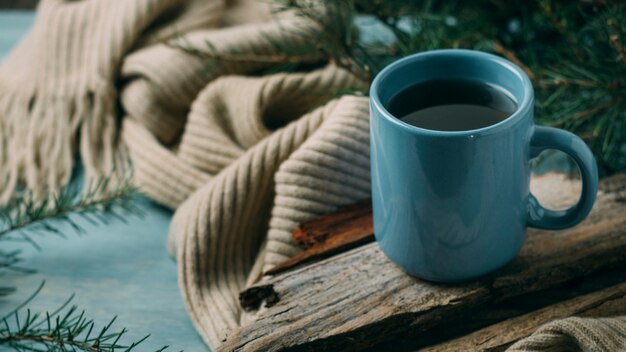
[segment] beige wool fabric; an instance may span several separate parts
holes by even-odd
[[[531,336],[516,343],[507,350],[509,352],[540,352],[546,351],[553,352],[591,352],[626,351],[626,317],[614,318],[586,318],[572,317],[549,323],[541,327]]]
[[[207,343],[213,348],[217,347],[243,319],[237,298],[249,278],[253,281],[259,277],[261,267],[268,267],[298,251],[291,241],[290,232],[298,222],[365,198],[369,195],[369,173],[368,104],[365,98],[345,97],[314,109],[330,91],[339,87],[348,87],[359,83],[353,76],[332,66],[304,74],[280,74],[259,78],[228,76],[210,83],[198,96],[193,104],[179,144],[174,151],[167,149],[142,125],[129,118],[124,121],[124,138],[134,163],[136,179],[150,197],[164,204],[178,207],[171,226],[170,247],[177,247],[181,290],[192,319]],[[285,127],[272,131],[265,126],[285,125]],[[252,270],[255,259],[261,263]],[[266,244],[261,245],[270,228]]]
[[[38,198],[46,190],[56,190],[68,181],[71,174],[75,150],[79,150],[88,177],[102,176],[110,173],[115,164],[120,170],[125,164],[117,142],[118,135],[115,79],[124,55],[134,47],[153,42],[160,33],[157,27],[152,28],[164,13],[183,10],[184,15],[177,18],[171,25],[189,30],[214,25],[219,21],[220,9],[224,7],[220,1],[140,0],[77,1],[43,0],[38,8],[37,19],[31,31],[0,67],[0,203],[8,201],[19,183],[24,183]]]
[[[245,315],[239,308],[237,294],[247,286],[261,279],[262,272],[300,251],[291,241],[291,231],[301,222],[370,196],[368,98],[349,96],[333,99],[343,89],[365,85],[351,74],[329,63],[305,72],[258,75],[259,71],[276,65],[270,60],[224,60],[222,56],[281,57],[286,46],[296,50],[315,47],[317,25],[287,13],[272,16],[266,1],[186,0],[41,0],[34,29],[0,67],[0,203],[9,200],[21,184],[33,191],[36,196],[56,189],[68,182],[77,151],[90,178],[109,174],[114,168],[122,172],[131,158],[135,184],[152,200],[176,210],[170,231],[168,247],[176,254],[179,267],[179,282],[188,312],[200,334],[211,348],[216,349],[236,328],[254,321],[254,315]],[[600,338],[602,347],[624,345],[623,319],[568,320],[545,327],[514,349],[535,351],[537,345],[548,350],[563,341],[574,341],[590,351]]]

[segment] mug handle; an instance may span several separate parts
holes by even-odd
[[[544,149],[555,149],[566,153],[577,163],[582,177],[582,193],[577,204],[565,210],[551,210],[543,207],[535,197],[529,193],[528,216],[527,222],[530,227],[553,230],[562,229],[574,226],[582,221],[590,212],[595,201],[598,185],[598,170],[593,154],[585,143],[577,136],[569,132],[559,129],[549,127],[535,126],[530,145],[530,157],[535,159]]]

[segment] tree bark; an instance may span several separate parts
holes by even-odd
[[[481,307],[489,306],[509,298],[556,287],[565,282],[607,269],[626,266],[626,203],[617,201],[614,194],[601,194],[589,218],[577,227],[555,232],[529,229],[526,243],[518,257],[504,268],[493,274],[473,282],[462,284],[437,284],[423,281],[409,276],[388,260],[379,250],[375,242],[304,267],[268,278],[258,285],[271,285],[277,297],[271,299],[273,306],[269,308],[262,307],[255,322],[242,327],[232,335],[219,350],[224,351],[304,351],[331,350],[336,351],[368,349],[383,342],[407,336],[424,337],[431,329],[464,320],[464,316]],[[577,195],[567,194],[575,199]]]
[[[491,352],[502,351],[517,341],[530,335],[539,327],[554,320],[572,316],[587,317],[608,317],[626,314],[626,282],[602,290],[549,306],[527,314],[495,324],[454,340],[421,350],[427,352],[468,351],[487,351]]]

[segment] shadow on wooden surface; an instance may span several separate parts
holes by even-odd
[[[550,321],[571,316],[608,316],[626,313],[626,267],[623,266],[600,274],[579,278],[548,289],[505,300],[497,304],[478,307],[468,312],[464,318],[430,330],[428,334],[423,334],[415,339],[409,334],[404,338],[378,345],[372,350],[385,351],[398,351],[423,349],[428,352],[459,351],[503,351],[516,341],[529,335],[539,326]],[[616,300],[623,305],[615,306]],[[611,310],[603,310],[609,305]]]

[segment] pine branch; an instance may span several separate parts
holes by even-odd
[[[112,216],[123,221],[127,214],[142,215],[141,211],[134,203],[134,196],[138,193],[128,177],[113,185],[113,178],[104,178],[88,187],[81,195],[77,188],[66,187],[55,195],[49,195],[39,202],[34,202],[31,197],[22,197],[2,211],[3,228],[0,232],[0,240],[6,240],[13,236],[24,236],[32,245],[39,246],[27,235],[31,233],[43,233],[47,231],[64,236],[60,226],[51,224],[51,220],[58,220],[74,229],[78,233],[84,232],[74,217],[82,218],[94,224],[107,223],[108,219],[104,215]],[[18,351],[80,351],[99,352],[134,351],[149,335],[129,344],[121,343],[128,330],[113,330],[114,318],[97,333],[95,320],[90,319],[76,306],[69,306],[73,295],[60,307],[53,312],[33,313],[26,307],[39,293],[43,287],[43,281],[38,289],[27,299],[12,311],[0,318],[0,348]],[[20,263],[19,251],[7,252],[0,251],[0,277],[7,270],[26,272],[31,271],[16,266]],[[16,289],[9,287],[0,287],[0,296],[12,293]],[[166,346],[157,351],[165,351]]]
[[[497,53],[503,56],[520,67],[521,67],[531,80],[536,80],[535,73],[528,67],[519,59],[516,53],[511,50],[504,48],[500,42],[496,40],[493,44],[494,50]]]
[[[274,38],[267,38],[275,48],[276,54],[256,54],[242,53],[236,48],[218,48],[209,40],[204,41],[204,46],[200,47],[196,44],[189,41],[188,38],[182,35],[178,35],[172,40],[165,43],[170,47],[179,50],[191,55],[208,60],[206,71],[209,72],[222,63],[242,63],[257,64],[260,68],[259,74],[287,71],[293,71],[304,65],[308,65],[318,63],[325,60],[324,55],[316,47],[306,46],[299,46],[293,47],[285,44]],[[307,33],[300,33],[304,38]]]
[[[542,8],[546,15],[557,30],[566,40],[569,44],[569,46],[572,51],[577,59],[582,62],[585,61],[585,57],[580,47],[579,41],[569,28],[568,29],[561,19],[555,14],[554,9],[554,5],[555,1],[545,0],[540,3]]]
[[[297,64],[308,61],[316,60],[315,56],[309,55],[303,55],[282,53],[270,55],[226,53],[213,50],[201,50],[183,42],[182,38],[179,38],[178,42],[168,43],[170,47],[181,50],[194,56],[209,59],[220,61],[246,63],[280,64],[288,63]],[[208,42],[206,42],[208,48],[214,47]]]
[[[83,351],[98,352],[133,351],[150,336],[148,335],[139,340],[128,345],[120,342],[127,332],[125,328],[117,331],[111,330],[116,318],[108,322],[100,331],[96,332],[96,323],[85,315],[85,311],[81,311],[75,306],[69,306],[74,296],[72,296],[54,312],[32,313],[30,309],[23,310],[40,292],[45,283],[43,281],[36,291],[16,309],[0,319],[0,345],[18,351]],[[157,351],[166,350],[166,346]]]
[[[28,273],[33,273],[33,271],[29,269],[18,266],[18,264],[22,261],[20,256],[21,252],[19,250],[8,252],[0,250],[0,276],[4,275],[4,270],[9,270],[17,272]]]
[[[207,57],[217,61],[232,61],[271,64],[269,70],[258,73],[271,73],[281,70],[291,71],[301,68],[313,58],[333,63],[368,83],[386,65],[398,58],[418,52],[442,48],[466,48],[493,52],[507,58],[524,69],[535,85],[537,107],[535,116],[539,123],[565,128],[584,138],[596,155],[602,171],[606,174],[626,169],[626,25],[626,5],[616,0],[592,1],[542,0],[511,2],[484,0],[469,2],[458,0],[439,2],[431,0],[324,0],[273,0],[278,12],[287,11],[315,26],[303,25],[302,34],[316,39],[308,49],[283,43],[277,38],[266,38],[273,42],[277,53],[270,55],[257,55],[216,50],[212,43],[206,43],[206,49],[198,50],[192,46],[180,47],[192,54]],[[381,42],[365,42],[353,20],[358,16],[375,19],[379,25],[376,31],[386,32]]]
[[[30,274],[34,272],[33,270],[19,266],[19,264],[22,260],[20,256],[21,252],[17,250],[15,251],[8,252],[0,250],[0,277],[4,276],[9,272],[15,272],[27,274]],[[5,296],[11,294],[15,292],[15,288],[6,286],[0,286],[0,297]]]
[[[65,238],[65,232],[61,225],[68,225],[74,231],[80,234],[86,232],[76,220],[83,219],[94,225],[108,223],[110,218],[124,221],[129,214],[141,216],[143,211],[135,205],[135,197],[139,192],[131,183],[131,176],[114,181],[113,177],[103,178],[94,183],[81,193],[78,188],[69,186],[64,188],[56,194],[48,194],[41,201],[35,202],[29,195],[19,198],[0,211],[0,242],[9,240],[24,241],[30,244],[36,249],[42,250],[32,236],[36,234],[41,235],[53,234]],[[19,251],[8,252],[0,250],[0,277],[9,271],[25,273],[32,273],[33,271],[19,266],[21,260]],[[0,287],[0,297],[15,292],[13,287]]]
[[[29,235],[33,233],[50,232],[60,236],[64,236],[59,226],[52,224],[49,220],[56,220],[69,225],[79,234],[84,233],[84,229],[69,215],[72,214],[93,224],[108,223],[109,219],[103,216],[105,213],[123,222],[127,214],[142,215],[141,210],[135,205],[134,196],[138,194],[137,189],[132,185],[130,177],[125,178],[114,185],[111,177],[102,178],[90,186],[81,194],[77,187],[66,186],[57,195],[49,194],[40,201],[35,201],[29,195],[22,197],[0,212],[0,223],[3,227],[0,231],[0,241],[14,235],[20,235],[25,240],[37,248],[39,248],[35,241]]]
[[[354,2],[346,0],[329,0],[324,2],[324,7],[320,8],[315,2],[307,1],[287,0],[278,2],[281,11],[292,11],[296,17],[305,18],[316,25],[321,32],[321,37],[317,44],[319,49],[329,61],[340,67],[345,69],[364,81],[370,81],[372,68],[368,62],[368,55],[358,55],[357,52],[363,52],[363,47],[359,45],[354,35],[355,31],[352,24],[356,11]]]
[[[571,122],[584,120],[594,116],[594,114],[613,107],[618,105],[626,101],[626,96],[621,98],[613,99],[612,100],[600,103],[590,108],[576,113],[568,117],[567,120],[558,122],[553,124],[553,126],[557,127]]]
[[[454,47],[492,51],[509,59],[524,69],[535,85],[537,105],[536,118],[541,123],[566,128],[584,138],[592,148],[604,172],[626,170],[626,29],[626,6],[617,1],[587,2],[556,0],[539,0],[515,3],[481,0],[474,2],[452,1],[350,0],[330,0],[323,2],[328,9],[321,11],[306,0],[275,0],[286,11],[291,11],[316,23],[323,29],[319,45],[329,60],[367,80],[394,59],[420,51]],[[356,29],[337,24],[340,20],[357,16],[361,15],[374,17],[394,38],[393,42],[367,46],[353,39]]]
[[[626,28],[623,24],[626,19],[626,7],[616,2],[608,2],[602,6],[577,3],[564,2],[550,7],[560,8],[560,16],[567,19],[568,26],[565,35],[559,31],[562,39],[541,51],[543,59],[535,64],[534,70],[540,78],[536,83],[538,103],[537,116],[540,122],[568,129],[585,139],[593,150],[604,172],[626,170],[626,63],[623,59],[623,42],[626,37]],[[573,45],[582,53],[570,55]],[[540,15],[535,21],[541,21]]]
[[[610,40],[611,40],[611,44],[614,46],[616,51],[618,52],[620,60],[626,65],[626,51],[619,41],[619,39],[618,35],[611,35]]]

